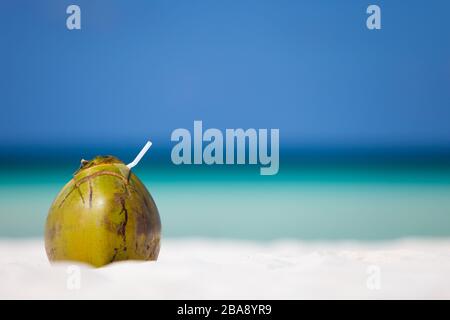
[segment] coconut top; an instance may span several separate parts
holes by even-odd
[[[98,165],[115,164],[124,164],[122,161],[117,158],[113,156],[108,155],[106,156],[97,156],[91,160],[86,160],[82,159],[80,168],[73,174],[76,175],[87,169],[91,168]]]

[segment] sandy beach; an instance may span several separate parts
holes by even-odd
[[[412,239],[387,242],[363,243],[346,242],[330,243],[313,243],[293,241],[258,242],[200,239],[164,239],[158,262],[122,262],[98,269],[71,263],[50,266],[46,258],[42,240],[9,240],[0,240],[0,299],[101,299],[105,298],[120,299],[316,299],[324,298],[341,299],[398,299],[435,299],[450,298],[450,240],[416,240]]]

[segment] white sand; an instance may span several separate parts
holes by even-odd
[[[93,298],[212,299],[224,298],[245,299],[364,298],[388,299],[397,298],[450,298],[450,240],[409,240],[370,244],[346,243],[307,243],[287,241],[262,244],[247,242],[202,240],[170,240],[164,239],[159,262],[121,262],[98,270],[83,266],[78,269],[69,268],[69,264],[54,266],[49,265],[41,241],[0,240],[0,299],[30,298],[35,299],[58,298]],[[77,270],[80,270],[80,281],[77,283]]]

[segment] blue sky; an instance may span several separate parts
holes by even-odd
[[[448,17],[450,1],[295,1],[256,0],[228,1],[111,1],[47,1],[4,0],[0,4],[0,106],[3,114],[0,120],[0,146],[36,144],[49,146],[112,143],[139,143],[150,137],[161,144],[170,145],[170,133],[181,126],[192,130],[193,120],[202,120],[205,127],[226,128],[279,128],[282,142],[294,146],[303,144],[324,145],[450,145],[450,25]],[[82,11],[82,31],[68,31],[65,25],[67,5],[79,4]],[[369,4],[379,4],[382,10],[382,31],[369,31],[366,27],[366,9]]]

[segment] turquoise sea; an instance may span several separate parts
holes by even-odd
[[[143,166],[135,169],[135,173],[142,179],[155,199],[160,212],[164,237],[207,237],[264,240],[293,238],[307,240],[380,240],[405,237],[441,237],[450,236],[450,169],[430,166],[414,167],[392,167],[312,166],[290,165],[282,166],[277,176],[260,176],[258,167],[242,166],[207,167],[189,166],[180,167],[172,166]],[[0,238],[15,237],[42,237],[47,211],[57,193],[70,178],[76,168],[70,165],[50,166],[42,164],[36,166],[0,168]]]

